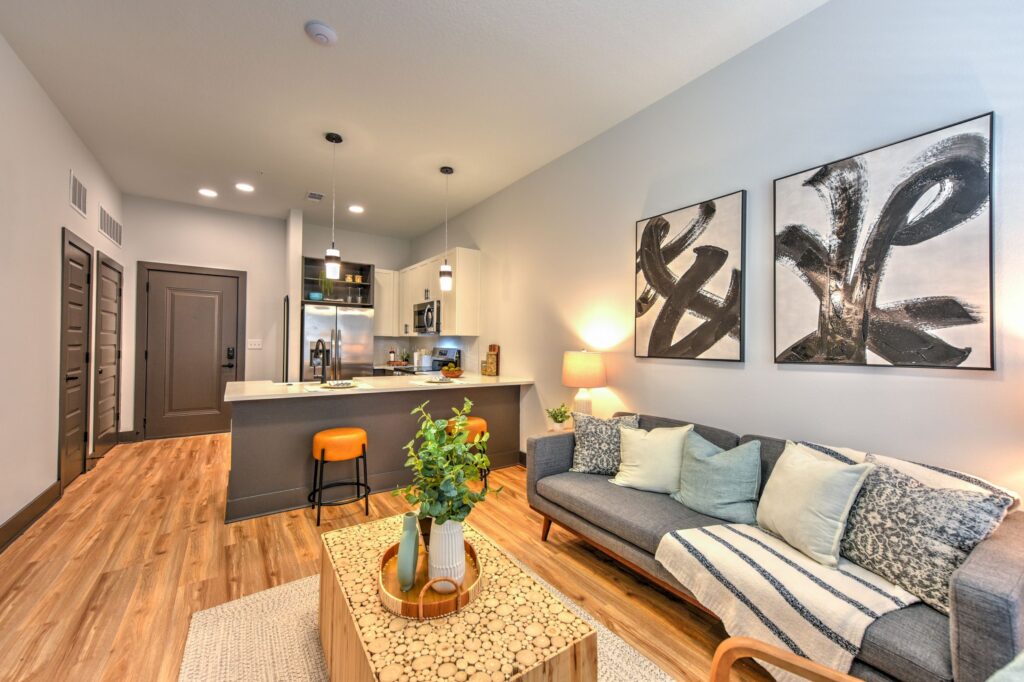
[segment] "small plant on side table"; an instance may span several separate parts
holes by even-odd
[[[555,425],[555,430],[565,430],[565,424],[571,416],[571,413],[564,403],[563,403],[557,407],[547,409],[546,412],[548,416]]]

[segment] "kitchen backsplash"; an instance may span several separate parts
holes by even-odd
[[[393,349],[400,358],[402,351],[407,351],[410,355],[417,349],[429,351],[436,347],[456,348],[462,351],[462,365],[467,371],[475,373],[479,372],[479,356],[477,352],[477,339],[466,337],[452,337],[423,336],[419,337],[375,337],[374,342],[374,365],[385,365],[389,358],[389,351]]]

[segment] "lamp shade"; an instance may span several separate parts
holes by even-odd
[[[563,359],[562,380],[564,386],[576,388],[593,388],[605,386],[607,382],[605,368],[602,354],[597,352],[579,351],[565,351]]]

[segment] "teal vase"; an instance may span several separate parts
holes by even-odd
[[[400,589],[404,592],[411,590],[415,582],[419,556],[419,532],[416,513],[406,512],[403,519],[403,530],[400,542],[397,563],[397,572]]]

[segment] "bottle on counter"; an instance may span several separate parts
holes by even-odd
[[[393,349],[389,350],[388,356],[388,360],[391,364],[392,363],[396,362],[396,350],[392,348]]]

